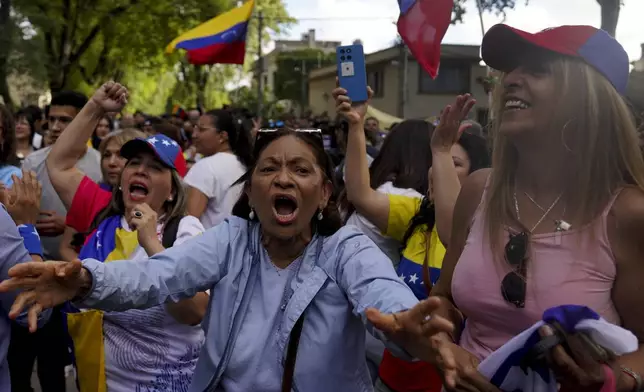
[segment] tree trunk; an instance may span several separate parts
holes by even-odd
[[[196,72],[196,84],[197,88],[196,93],[196,107],[201,108],[205,107],[205,90],[207,82],[208,76],[208,70],[205,66],[197,65],[193,65]]]
[[[0,30],[2,33],[0,36],[0,95],[3,99],[6,105],[11,111],[13,108],[13,103],[9,93],[8,78],[9,75],[8,62],[12,47],[13,27],[10,16],[11,0],[0,0]]]
[[[616,33],[616,30],[620,12],[621,4],[621,0],[596,0],[600,4],[601,10],[601,29],[604,30],[614,37]]]

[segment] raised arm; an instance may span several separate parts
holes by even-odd
[[[437,296],[443,299],[441,306],[435,313],[446,318],[455,325],[455,332],[450,338],[457,341],[460,335],[460,327],[462,326],[463,316],[453,303],[451,287],[453,272],[464,248],[469,232],[472,219],[481,199],[486,182],[490,174],[489,168],[474,173],[467,178],[456,200],[453,217],[452,232],[446,254],[444,258],[439,281],[432,289],[431,296]]]
[[[461,189],[461,185],[451,153],[452,148],[458,141],[466,127],[461,126],[461,122],[467,115],[475,103],[473,98],[468,94],[458,96],[454,104],[448,106],[443,110],[438,127],[434,130],[431,141],[432,159],[431,173],[430,177],[432,182],[431,197],[435,207],[435,222],[438,235],[443,244],[449,244],[452,228],[454,210],[457,198]]]
[[[109,81],[96,91],[94,95],[67,127],[52,147],[46,162],[48,173],[52,184],[66,208],[70,208],[75,194],[84,176],[83,172],[74,167],[86,151],[87,143],[98,123],[106,112],[121,110],[127,101],[127,91],[123,86]]]
[[[387,232],[389,212],[389,200],[386,194],[378,192],[371,187],[369,164],[367,160],[366,141],[364,129],[364,118],[369,103],[353,104],[346,95],[347,91],[339,87],[333,91],[338,113],[343,114],[349,124],[349,128],[345,161],[345,185],[348,199],[354,206],[358,212],[371,222],[383,233]],[[372,95],[371,88],[368,96]]]

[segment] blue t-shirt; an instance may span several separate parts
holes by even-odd
[[[0,167],[0,181],[7,187],[11,187],[13,183],[12,176],[14,174],[19,177],[21,177],[22,173],[21,169],[15,166],[11,165],[4,165]]]

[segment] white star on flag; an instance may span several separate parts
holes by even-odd
[[[163,140],[162,142],[165,146],[169,146],[172,144],[166,140]]]
[[[403,280],[404,283],[405,278],[404,274],[402,274],[398,277],[402,278],[400,279]]]
[[[154,144],[159,141],[158,140],[158,139],[155,138],[157,137],[151,137],[153,138],[148,139],[148,142]]]
[[[413,274],[409,277],[410,284],[411,283],[416,283],[417,279],[418,281],[418,277],[415,273]]]
[[[171,144],[174,146],[178,146],[178,143],[177,142],[173,140],[172,142],[171,140]]]
[[[98,240],[97,242],[97,246],[96,244],[97,249],[101,247],[102,246],[100,242]]]

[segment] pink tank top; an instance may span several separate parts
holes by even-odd
[[[532,235],[527,266],[527,288],[525,307],[520,309],[505,301],[501,293],[501,281],[510,270],[509,264],[493,259],[492,252],[485,236],[484,201],[479,205],[473,218],[472,226],[462,254],[455,268],[452,280],[452,293],[454,302],[467,318],[459,344],[482,360],[509,340],[541,319],[543,311],[551,307],[569,304],[583,305],[592,309],[611,323],[620,324],[620,320],[611,298],[611,292],[616,274],[616,266],[607,236],[606,225],[607,216],[619,192],[617,192],[601,215],[589,225],[577,230]],[[501,251],[509,238],[505,234]]]

